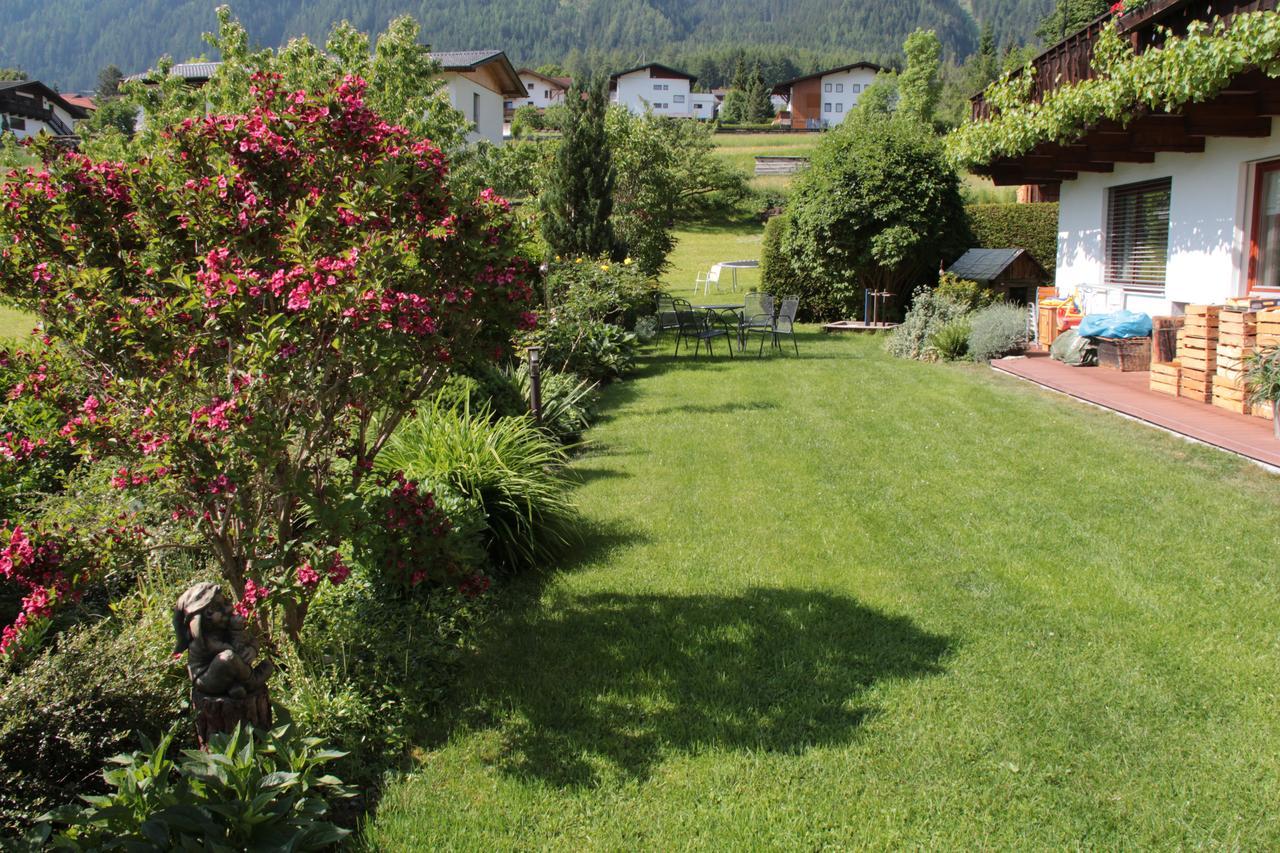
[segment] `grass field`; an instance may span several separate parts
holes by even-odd
[[[562,571],[517,583],[465,668],[449,717],[421,750],[417,770],[391,787],[366,835],[381,849],[525,849],[1274,848],[1280,843],[1280,702],[1280,645],[1275,626],[1280,590],[1275,550],[1280,480],[1243,462],[977,368],[891,361],[876,340],[808,336],[799,358],[651,361],[632,382],[607,390],[607,419],[590,433],[591,450],[574,466],[588,540]]]
[[[23,338],[29,336],[36,322],[31,316],[19,311],[6,307],[0,306],[0,338]]]

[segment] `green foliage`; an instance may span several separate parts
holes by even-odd
[[[965,210],[976,248],[1024,248],[1044,267],[1051,282],[1056,268],[1059,205],[1055,203],[1035,203],[1031,204],[968,204]]]
[[[527,135],[544,129],[543,118],[537,107],[530,104],[524,104],[516,109],[512,118],[510,126],[512,136],[518,139]]]
[[[667,258],[675,245],[672,230],[677,223],[703,217],[711,210],[726,208],[746,194],[746,177],[716,154],[712,126],[699,122],[647,115],[637,116],[621,107],[608,111],[608,134],[617,172],[614,200],[613,226],[623,253],[633,259],[644,275],[657,276],[667,267]]]
[[[1028,316],[1025,308],[1002,302],[990,305],[973,313],[970,318],[971,330],[969,341],[969,352],[975,361],[984,362],[1019,351],[1024,347],[1028,339]]]
[[[7,673],[0,694],[0,825],[11,828],[32,821],[39,813],[74,801],[78,795],[102,792],[102,781],[95,772],[107,758],[132,744],[136,733],[156,737],[175,724],[188,720],[187,704],[188,678],[181,661],[172,660],[173,636],[167,613],[172,600],[168,588],[119,603],[112,617],[71,630],[19,672]]]
[[[440,405],[463,409],[479,410],[483,408],[489,411],[493,418],[516,417],[528,412],[527,396],[523,392],[518,382],[514,381],[508,372],[496,365],[484,364],[472,369],[469,374],[453,374],[445,383],[438,395]]]
[[[787,212],[770,219],[766,224],[760,251],[761,273],[761,289],[778,297],[793,295],[800,296],[799,319],[806,322],[841,316],[846,306],[830,288],[825,287],[820,280],[806,275],[793,263],[792,256],[784,248],[790,238],[791,218]]]
[[[282,665],[272,683],[274,699],[288,709],[297,726],[349,754],[335,764],[335,772],[345,780],[369,792],[377,790],[384,772],[396,766],[432,717],[439,713],[484,607],[475,597],[481,589],[472,578],[459,589],[439,586],[423,587],[410,594],[383,584],[381,568],[356,559],[348,582],[338,587],[324,585],[314,600],[300,646],[283,650]],[[434,492],[455,526],[478,524],[480,535],[484,530],[483,514],[471,501],[466,502],[465,517],[445,490]]]
[[[1059,0],[1053,11],[1042,19],[1035,30],[1035,35],[1047,44],[1054,44],[1073,34],[1107,12],[1115,0]]]
[[[976,310],[992,304],[1000,298],[998,293],[977,282],[961,279],[950,273],[943,273],[940,277],[939,283],[935,291],[938,296],[965,305],[967,310]]]
[[[540,374],[540,385],[542,409],[542,428],[562,443],[569,444],[577,442],[590,425],[594,408],[599,398],[598,387],[594,382],[580,378],[575,374],[543,369]],[[512,374],[527,400],[531,394],[530,371],[527,363],[522,363]]]
[[[553,319],[525,338],[525,346],[541,346],[543,363],[561,372],[573,373],[594,381],[606,382],[621,378],[634,367],[638,342],[634,333],[614,324],[589,320],[563,321]]]
[[[173,756],[173,734],[165,735],[154,747],[147,741],[143,750],[111,760],[116,767],[102,773],[111,790],[108,794],[87,798],[88,808],[67,807],[49,817],[68,827],[54,840],[58,847],[75,850],[256,850],[260,849],[321,850],[330,848],[350,833],[328,821],[328,799],[350,796],[338,778],[325,774],[323,767],[343,754],[323,748],[319,739],[299,737],[288,724],[267,732],[236,728],[232,733],[211,735],[208,750],[185,750]]]
[[[929,128],[910,118],[863,113],[860,109],[824,137],[813,155],[811,167],[796,179],[781,247],[793,269],[800,270],[821,294],[819,319],[847,318],[862,309],[864,290],[889,291],[901,306],[908,286],[929,276],[943,262],[958,256],[968,243],[958,177],[944,158],[941,144]]]
[[[969,339],[971,332],[971,325],[968,316],[963,316],[951,320],[934,332],[927,344],[927,348],[933,351],[941,359],[951,361],[961,359],[967,355],[969,347]]]
[[[941,82],[938,76],[940,64],[941,45],[935,32],[919,30],[910,35],[905,42],[906,66],[898,78],[898,112],[909,120],[931,125],[936,111],[941,91]]]
[[[562,137],[539,199],[543,237],[553,253],[562,256],[612,256],[617,248],[610,219],[613,213],[616,174],[610,140],[606,130],[607,96],[603,80],[594,80],[584,86],[576,81],[566,96],[567,109],[562,126]]]
[[[885,350],[895,357],[922,360],[930,360],[937,356],[932,347],[932,341],[944,327],[969,313],[966,305],[946,296],[939,295],[929,287],[920,287],[915,292],[910,310],[906,314],[902,323],[891,332],[885,343]]]
[[[547,305],[558,323],[609,323],[628,329],[640,314],[651,313],[655,288],[654,282],[641,272],[638,265],[627,260],[617,264],[606,258],[575,258],[571,260],[555,260],[548,268],[545,287]]]
[[[388,20],[387,30],[375,42],[345,21],[334,26],[323,49],[302,36],[277,50],[253,50],[247,29],[223,6],[217,10],[218,32],[203,37],[224,61],[207,83],[198,89],[167,73],[173,62],[164,58],[144,82],[125,83],[121,88],[121,108],[143,112],[143,129],[132,141],[110,131],[87,139],[83,149],[93,156],[123,158],[150,154],[164,130],[188,118],[248,112],[256,100],[251,91],[250,77],[257,72],[280,75],[280,85],[289,91],[320,92],[349,75],[367,80],[366,103],[388,121],[428,139],[447,152],[461,148],[468,123],[452,106],[438,65],[420,40],[419,24],[407,15]]]
[[[462,411],[433,404],[423,407],[415,417],[402,424],[378,458],[377,466],[384,471],[402,471],[414,481],[447,484],[453,492],[479,504],[485,515],[488,532],[487,550],[497,565],[510,571],[549,565],[571,540],[575,512],[561,471],[566,461],[564,451],[526,417],[491,420],[485,411]]]
[[[1080,139],[1089,127],[1104,119],[1125,123],[1144,109],[1179,113],[1184,106],[1215,98],[1238,74],[1256,67],[1268,74],[1280,74],[1280,15],[1270,12],[1238,14],[1229,21],[1192,21],[1183,37],[1170,37],[1161,48],[1136,54],[1115,25],[1105,27],[1094,48],[1095,78],[1055,88],[1034,104],[1027,96],[1034,77],[1028,72],[1004,75],[985,95],[996,111],[991,119],[962,126],[947,137],[948,154],[959,169],[981,167],[1000,157],[1019,157],[1046,141],[1067,144]]]
[[[450,176],[450,188],[461,197],[476,197],[488,187],[504,198],[512,200],[529,200],[537,195],[539,185],[550,166],[555,146],[545,140],[522,139],[512,140],[501,146],[496,146],[484,139],[457,152]]]
[[[1272,347],[1252,353],[1247,361],[1246,382],[1250,389],[1250,402],[1256,405],[1264,405],[1272,407],[1274,414],[1280,415],[1276,410],[1280,405],[1280,347]],[[1277,437],[1280,437],[1280,416],[1274,420]]]

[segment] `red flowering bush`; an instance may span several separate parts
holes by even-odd
[[[517,329],[533,325],[530,265],[516,250],[515,222],[505,201],[487,190],[474,199],[454,199],[446,186],[447,162],[435,146],[383,121],[363,104],[363,81],[351,77],[320,93],[286,92],[271,75],[254,78],[256,105],[249,113],[188,120],[164,134],[150,159],[132,164],[98,162],[48,144],[37,146],[44,167],[11,175],[0,191],[0,290],[7,300],[40,316],[53,340],[74,354],[91,378],[90,391],[58,431],[84,455],[122,460],[113,482],[123,490],[148,484],[176,516],[193,520],[246,609],[279,608],[290,636],[300,632],[310,594],[322,580],[340,582],[345,572],[336,555],[362,481],[395,428],[451,367],[500,357]]]

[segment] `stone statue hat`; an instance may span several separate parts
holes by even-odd
[[[173,611],[173,625],[177,642],[174,654],[179,654],[189,647],[191,639],[188,623],[189,617],[207,608],[221,592],[220,586],[212,582],[200,582],[190,587],[178,598]]]

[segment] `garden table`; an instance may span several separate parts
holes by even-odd
[[[733,311],[735,317],[736,334],[738,338],[739,352],[745,351],[745,336],[742,330],[742,312],[745,308],[745,303],[726,303],[724,304],[710,304],[693,306],[698,309],[706,311],[708,315],[708,320],[712,320],[723,312]]]
[[[739,269],[753,269],[759,267],[759,260],[739,260],[737,261],[723,262],[719,265],[722,269],[727,269],[731,271],[732,277],[732,289],[737,292],[737,273]]]

